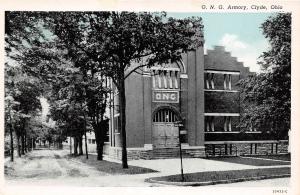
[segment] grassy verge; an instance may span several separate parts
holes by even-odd
[[[186,174],[184,176],[184,182],[204,182],[207,184],[212,183],[210,184],[215,184],[221,181],[236,181],[234,182],[240,181],[251,180],[261,178],[271,178],[277,176],[281,176],[285,175],[286,176],[290,175],[291,171],[289,167],[285,167],[283,168],[276,168],[254,169],[237,170],[223,171],[218,171],[202,172]],[[181,175],[171,175],[170,176],[156,177],[150,179],[153,181],[177,182],[181,182]]]
[[[205,159],[218,161],[234,163],[247,165],[258,166],[267,166],[284,165],[290,165],[290,162],[273,161],[270,159],[271,160],[260,159],[256,159],[259,157],[252,158],[234,157],[211,157],[209,158],[205,158]],[[262,156],[261,158],[263,158]]]
[[[127,169],[123,169],[121,164],[119,163],[111,162],[103,160],[104,161],[98,161],[96,155],[89,155],[89,159],[85,159],[87,158],[85,156],[71,157],[69,155],[69,157],[79,161],[95,168],[99,171],[110,174],[114,175],[129,174],[141,174],[148,173],[157,172],[157,171],[150,169],[141,167],[133,166],[129,166],[129,168]]]
[[[276,160],[291,161],[291,155],[289,154],[281,154],[279,155],[270,155],[258,156],[254,156],[252,157],[258,158],[269,159]]]

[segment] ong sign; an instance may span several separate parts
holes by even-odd
[[[174,103],[178,103],[179,101],[179,92],[177,91],[153,91],[153,102],[161,102]]]

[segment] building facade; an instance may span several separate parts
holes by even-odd
[[[146,158],[144,159],[175,157],[179,155],[178,145],[182,142],[183,155],[189,157],[197,157],[223,155],[236,155],[278,153],[287,152],[287,141],[274,140],[270,137],[262,139],[260,131],[240,129],[239,125],[240,113],[240,92],[237,84],[239,80],[251,74],[247,68],[221,46],[216,46],[213,50],[209,50],[204,54],[203,46],[196,50],[182,54],[182,61],[153,67],[149,69],[143,68],[140,73],[136,72],[130,75],[126,80],[125,86],[126,90],[126,125],[128,158],[133,159]],[[115,158],[121,158],[121,144],[118,93],[112,84],[113,92],[110,97],[111,101],[109,138],[105,146],[105,153]]]

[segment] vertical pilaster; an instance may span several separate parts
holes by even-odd
[[[152,142],[152,111],[151,107],[152,95],[152,90],[151,81],[153,78],[154,80],[156,76],[152,76],[154,77],[143,77],[143,110],[144,136],[144,144],[151,144]],[[159,72],[153,72],[157,74]]]
[[[195,71],[196,69],[196,79],[195,77],[196,85],[196,94],[195,92],[196,98],[195,96],[196,102],[196,111],[195,109],[196,117],[196,121],[195,119],[196,125],[196,140],[195,145],[200,146],[204,146],[204,54],[203,47],[201,47],[196,50],[195,60],[196,64]]]

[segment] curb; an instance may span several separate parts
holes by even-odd
[[[145,182],[163,184],[167,185],[184,186],[203,186],[221,184],[226,184],[240,182],[256,180],[272,179],[279,178],[291,177],[291,174],[283,174],[281,175],[274,175],[255,177],[244,178],[240,178],[225,180],[210,181],[198,182],[172,182],[155,180],[156,176],[155,178],[149,178],[145,179]]]

